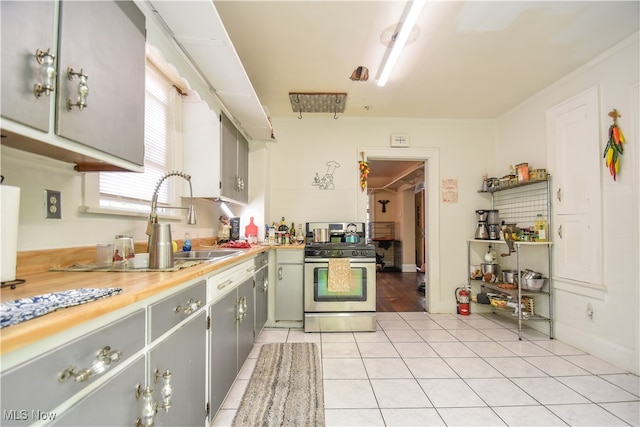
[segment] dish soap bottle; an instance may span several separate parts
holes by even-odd
[[[184,241],[182,249],[185,252],[187,252],[191,251],[191,238],[189,233],[187,231],[184,236]]]
[[[538,214],[534,223],[534,240],[538,242],[546,242],[548,238],[548,225],[542,214]]]

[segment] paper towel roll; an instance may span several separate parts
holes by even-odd
[[[16,280],[16,274],[17,247],[18,237],[19,210],[20,200],[20,188],[4,185],[0,185],[0,201],[1,219],[0,238],[1,242],[0,255],[1,262],[0,273],[0,278],[2,282]]]

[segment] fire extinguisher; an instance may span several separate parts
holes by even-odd
[[[469,290],[465,287],[459,287],[455,290],[455,294],[457,305],[457,314],[466,316],[470,314],[470,294]]]

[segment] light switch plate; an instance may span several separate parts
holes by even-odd
[[[47,190],[45,188],[45,218],[50,219],[61,219],[61,191]]]
[[[391,135],[391,147],[409,147],[409,135],[407,134],[395,134]]]

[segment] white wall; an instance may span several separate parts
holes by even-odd
[[[473,236],[475,225],[475,210],[489,207],[490,200],[478,193],[483,175],[494,169],[493,156],[495,124],[493,120],[453,120],[362,118],[340,118],[335,121],[331,115],[306,115],[300,120],[293,112],[290,117],[273,117],[278,143],[269,145],[270,159],[270,207],[268,218],[272,221],[284,216],[289,221],[304,222],[317,221],[365,221],[366,196],[360,191],[358,163],[362,146],[401,152],[406,148],[389,148],[390,134],[399,133],[410,134],[411,148],[431,148],[439,153],[439,175],[427,190],[436,193],[437,204],[428,208],[437,210],[439,221],[436,225],[442,237],[431,250],[432,270],[443,272],[438,279],[428,284],[435,288],[430,302],[432,311],[455,313],[454,289],[467,281],[466,240]],[[440,178],[454,178],[458,180],[459,192],[458,202],[453,204],[440,203]],[[335,190],[321,190],[312,184],[316,173],[322,176],[326,171],[329,160],[341,164],[334,172]],[[403,203],[400,197],[395,203]]]
[[[602,168],[598,170],[582,170],[576,165],[579,174],[600,174],[602,186],[602,209],[604,234],[602,268],[606,290],[604,293],[557,290],[555,294],[555,325],[557,337],[605,360],[636,373],[640,372],[639,327],[640,286],[639,281],[639,246],[640,236],[638,215],[640,187],[638,179],[640,162],[638,133],[640,112],[637,105],[640,68],[638,33],[588,65],[539,93],[499,119],[496,151],[496,172],[499,176],[505,165],[525,161],[534,167],[547,167],[545,114],[548,109],[594,86],[599,87],[601,148],[603,152],[608,138],[607,133],[612,119],[606,114],[615,108],[623,115],[618,122],[628,142],[622,159],[622,170],[616,182],[612,180],[601,159]],[[593,305],[596,314],[594,323],[587,320],[586,307],[589,302]]]

